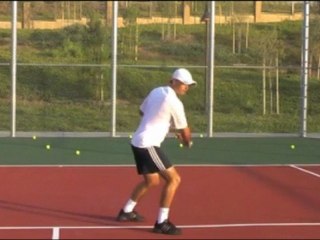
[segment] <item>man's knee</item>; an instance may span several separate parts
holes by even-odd
[[[177,187],[180,183],[181,182],[181,178],[177,171],[173,168],[168,169],[166,172],[165,171],[162,175],[165,180],[166,180],[167,184],[172,185]]]
[[[176,176],[174,176],[173,180],[174,184],[178,186],[178,184],[179,186],[181,182],[181,178],[179,174],[176,174]]]
[[[167,180],[168,184],[178,187],[180,185],[181,179],[180,175],[177,173],[173,174],[171,174],[169,178]]]

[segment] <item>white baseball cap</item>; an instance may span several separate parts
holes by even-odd
[[[198,82],[194,81],[191,74],[187,69],[183,68],[179,68],[174,71],[172,75],[172,79],[175,79],[180,81],[185,84],[190,85],[196,85],[197,83]]]

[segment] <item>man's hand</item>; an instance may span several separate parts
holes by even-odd
[[[189,128],[187,126],[187,128],[179,130],[175,133],[178,140],[186,147],[191,148],[193,144],[193,142],[191,140],[191,132]]]

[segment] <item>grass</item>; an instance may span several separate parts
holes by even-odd
[[[138,108],[142,100],[153,87],[166,84],[174,67],[172,66],[197,66],[190,69],[198,85],[181,99],[185,104],[190,125],[195,132],[206,132],[208,124],[206,104],[206,90],[204,62],[205,58],[205,25],[177,25],[177,39],[162,39],[162,29],[168,27],[161,24],[139,26],[139,53],[137,61],[133,60],[130,45],[134,43],[133,27],[119,29],[119,64],[130,64],[126,67],[119,67],[117,73],[117,132],[133,132],[139,121]],[[259,66],[262,57],[254,54],[258,51],[248,51],[232,54],[231,26],[217,26],[214,86],[213,131],[218,132],[262,132],[295,133],[299,131],[300,119],[300,72],[290,69],[281,70],[279,81],[279,99],[280,113],[276,114],[275,72],[271,72],[271,78],[267,75],[265,96],[266,100],[266,114],[263,114],[262,70],[231,67],[236,63]],[[17,131],[111,131],[111,91],[112,87],[110,67],[72,67],[18,66],[17,103]],[[81,48],[86,35],[80,35],[87,32],[81,27],[75,26],[69,29],[46,31],[19,30],[18,63],[95,63],[88,55],[85,59],[86,49]],[[253,25],[255,36],[259,36],[259,31],[273,30],[276,26],[282,39],[285,43],[285,52],[281,64],[296,66],[300,64],[300,38],[301,22],[285,22],[277,24],[261,24]],[[11,117],[10,101],[11,87],[9,66],[0,67],[0,113],[1,117],[0,130],[9,130]],[[308,93],[308,131],[320,131],[320,111],[319,80],[310,78]],[[0,48],[0,58],[2,62],[10,62],[10,49],[5,45]],[[1,30],[0,35],[6,37],[11,36],[7,30]],[[159,67],[139,67],[139,65],[147,65]],[[227,69],[218,67],[222,65],[228,65]],[[255,38],[250,38],[250,49],[252,43]],[[65,45],[67,39],[70,44]],[[110,59],[103,64],[110,63]]]

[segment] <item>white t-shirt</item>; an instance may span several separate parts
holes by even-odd
[[[144,100],[139,109],[143,112],[142,118],[138,127],[132,138],[131,143],[134,147],[144,148],[152,146],[156,146],[160,147],[161,144],[165,138],[169,131],[171,126],[176,129],[182,129],[188,127],[187,122],[185,114],[184,107],[181,101],[177,96],[174,90],[169,86],[165,86],[161,87],[158,87],[152,90],[149,94]]]

